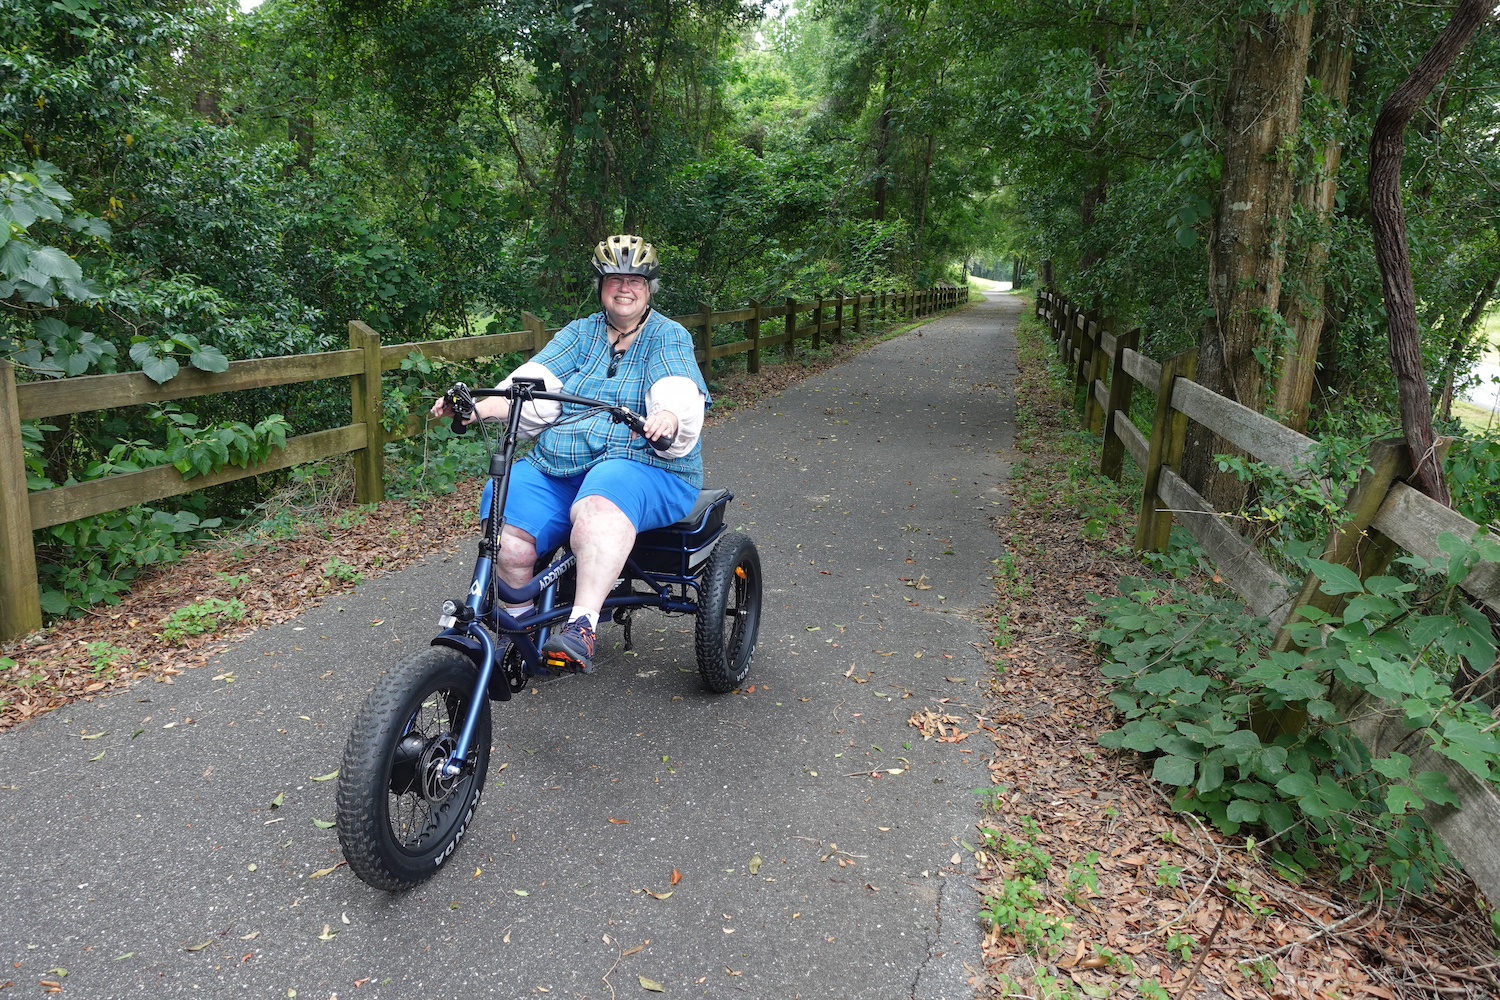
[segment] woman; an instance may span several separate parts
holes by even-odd
[[[686,328],[651,309],[651,297],[659,287],[656,251],[638,236],[616,234],[598,244],[592,260],[602,311],[569,324],[541,351],[498,385],[503,389],[517,376],[545,378],[547,390],[600,399],[645,414],[644,437],[673,439],[670,449],[658,454],[640,437],[602,415],[557,426],[559,419],[580,408],[543,400],[524,405],[520,434],[538,439],[531,452],[513,467],[498,565],[503,580],[515,587],[527,583],[539,552],[549,552],[567,538],[577,559],[575,603],[566,626],[541,646],[549,662],[563,661],[569,670],[591,673],[597,625],[603,602],[620,574],[638,532],[672,524],[691,510],[703,479],[699,437],[709,397],[695,360],[691,338]],[[509,400],[489,398],[477,402],[473,419],[506,419]],[[434,417],[452,416],[444,398],[432,407]],[[506,608],[513,617],[530,612],[531,603]]]

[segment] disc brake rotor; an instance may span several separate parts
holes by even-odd
[[[429,739],[417,764],[418,790],[424,799],[433,804],[441,803],[448,797],[462,775],[447,777],[442,774],[443,767],[456,747],[456,741],[450,732]]]

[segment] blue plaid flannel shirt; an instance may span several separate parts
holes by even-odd
[[[612,355],[603,311],[568,324],[532,360],[547,367],[562,381],[563,392],[612,402],[644,415],[646,390],[665,376],[690,377],[703,393],[706,404],[712,403],[695,359],[692,339],[686,328],[653,310],[639,334],[621,359],[614,377],[608,375]],[[578,475],[605,458],[626,458],[662,468],[683,478],[690,485],[701,488],[703,480],[701,441],[684,457],[662,458],[640,436],[633,439],[626,425],[613,423],[606,414],[597,414],[578,422],[555,424],[542,432],[526,459],[541,471],[558,477]],[[582,411],[582,406],[563,404],[562,419]]]

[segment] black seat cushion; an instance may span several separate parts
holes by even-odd
[[[683,517],[669,528],[679,530],[688,530],[694,527],[701,518],[706,510],[728,493],[728,489],[701,489],[693,508]]]

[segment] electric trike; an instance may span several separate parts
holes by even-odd
[[[571,609],[575,556],[565,547],[539,557],[532,580],[514,588],[499,577],[497,563],[510,471],[518,444],[522,403],[548,399],[564,404],[560,422],[606,418],[640,435],[644,418],[626,408],[590,398],[545,390],[542,379],[518,378],[504,389],[471,389],[459,382],[447,393],[455,431],[463,434],[475,400],[499,395],[512,402],[497,449],[482,423],[490,474],[481,506],[481,535],[468,595],[444,600],[432,643],[381,674],[359,711],[344,750],[337,792],[337,829],[344,856],[355,875],[376,888],[395,891],[409,888],[434,875],[455,852],[472,820],[485,785],[492,742],[491,702],[507,702],[530,682],[551,675],[541,648],[551,629],[563,627]],[[744,533],[727,529],[723,519],[734,494],[725,489],[704,489],[688,514],[668,527],[641,532],[600,615],[600,629],[608,619],[622,627],[625,651],[632,647],[632,616],[642,608],[695,616],[694,645],[699,674],[709,691],[724,693],[742,686],[754,656],[762,604],[762,573],[756,546]],[[533,611],[515,619],[504,608],[534,601]],[[663,452],[672,444],[664,437],[648,444]]]

